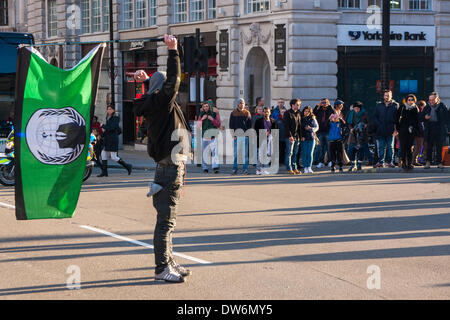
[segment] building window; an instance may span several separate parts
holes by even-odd
[[[157,9],[156,0],[150,0],[149,3],[149,25],[152,26],[156,25]]]
[[[412,10],[431,10],[432,8],[432,1],[430,0],[409,0],[409,9]]]
[[[8,1],[6,0],[1,0],[0,3],[0,26],[7,26],[8,24]]]
[[[269,11],[270,5],[270,1],[264,0],[247,0],[247,13],[251,13],[260,12]]]
[[[189,10],[190,12],[190,21],[199,21],[204,20],[204,1],[202,0],[190,0]]]
[[[147,2],[149,0],[135,0],[135,20],[136,18],[135,24],[136,28],[146,27],[146,24]]]
[[[92,32],[100,32],[101,30],[101,11],[100,0],[92,0]]]
[[[187,20],[187,0],[175,0],[175,5],[174,3],[175,9],[175,20],[174,18],[175,23],[179,23],[186,22]]]
[[[90,15],[90,1],[88,0],[82,0],[81,3],[82,27],[81,25],[82,33],[90,33],[90,20],[91,22]]]
[[[57,19],[56,4],[56,0],[48,0],[47,3],[47,36],[49,37],[53,37],[57,36]]]
[[[109,0],[103,0],[103,31],[108,31],[109,29]]]
[[[215,19],[216,17],[216,0],[208,0],[208,19]]]
[[[123,3],[123,28],[126,29],[131,29],[133,26],[133,0],[124,0]]]
[[[401,9],[401,0],[390,0],[392,10],[393,9]],[[368,6],[376,5],[377,6],[381,8],[382,6],[382,1],[380,0],[369,0],[368,2]]]
[[[360,7],[360,0],[338,0],[338,6],[339,8],[354,9],[359,9]]]

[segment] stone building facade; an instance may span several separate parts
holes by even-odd
[[[381,12],[371,5],[380,5],[380,0],[220,0],[113,0],[113,38],[123,40],[156,37],[169,33],[182,37],[194,34],[196,28],[200,28],[207,46],[215,49],[217,65],[217,75],[207,77],[208,87],[202,98],[212,97],[220,109],[225,125],[237,98],[242,97],[254,106],[256,97],[263,97],[267,105],[274,106],[279,98],[287,100],[299,96],[305,105],[315,105],[321,98],[342,99],[348,104],[361,99],[368,105],[374,104],[378,94],[377,89],[379,69],[377,57],[381,43],[377,38],[376,24],[380,22]],[[394,0],[391,18],[392,31],[403,36],[424,33],[414,39],[393,40],[393,83],[394,95],[398,100],[406,91],[415,92],[422,100],[428,91],[437,90],[443,100],[450,104],[450,1],[438,0]],[[34,34],[37,43],[72,41],[104,41],[109,39],[109,24],[105,21],[109,10],[108,0],[27,0],[26,5],[27,30]],[[130,97],[134,95],[134,87],[127,73],[142,67],[151,70],[165,70],[167,49],[164,45],[142,42],[115,44],[115,101],[124,121],[128,121],[125,130],[134,130],[130,110]],[[41,47],[48,60],[64,68],[72,67],[91,46],[59,46]],[[100,119],[104,119],[109,90],[109,54],[106,54],[101,80],[96,113]],[[189,114],[189,73],[183,76],[186,85],[180,93],[181,104]]]

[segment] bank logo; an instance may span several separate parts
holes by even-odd
[[[85,120],[76,110],[71,107],[67,107],[62,109],[41,109],[35,112],[30,119],[26,127],[26,140],[29,148],[34,157],[44,164],[57,165],[61,165],[73,162],[79,157],[83,150],[86,142],[86,124]]]
[[[349,35],[352,39],[353,40],[358,40],[361,36],[361,31],[349,31]]]

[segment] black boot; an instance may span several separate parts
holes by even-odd
[[[130,175],[132,171],[132,165],[130,164],[125,163],[122,159],[121,159],[117,162],[121,165],[128,171],[128,175]]]
[[[108,176],[107,167],[107,160],[102,160],[102,168],[101,166],[102,171],[100,175],[97,175],[97,177],[106,177]]]

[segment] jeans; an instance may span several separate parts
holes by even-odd
[[[244,153],[245,154],[244,159],[243,169],[244,171],[248,170],[249,158],[249,141],[248,137],[237,137],[234,141],[234,145],[233,166],[233,170],[237,170],[238,168],[238,150],[242,148],[238,148],[238,143],[239,141],[239,146],[243,146],[242,145],[243,138],[245,140]]]
[[[292,142],[288,139],[286,139],[286,147],[285,160],[286,170],[288,171],[297,169],[297,158],[300,144],[300,140],[295,140]]]
[[[153,241],[154,245],[156,273],[161,273],[173,259],[172,246],[172,235],[175,228],[177,211],[184,179],[185,171],[184,163],[176,164],[161,165],[158,163],[155,174],[154,182],[162,186],[164,188],[153,196],[153,205],[157,211],[157,215]]]
[[[328,150],[328,137],[329,137],[328,133],[324,132],[318,132],[317,134],[318,140],[319,138],[320,143],[316,149],[315,152],[314,159],[316,162],[323,163],[324,161],[325,155]]]
[[[377,137],[378,153],[379,163],[383,165],[385,157],[386,155],[386,163],[391,164],[389,163],[393,163],[394,149],[394,140],[395,142],[394,136],[390,136],[386,137]]]
[[[305,168],[310,167],[312,166],[314,149],[315,145],[315,139],[310,139],[312,140],[306,140],[301,142],[302,154],[302,159],[303,167]]]
[[[214,169],[218,169],[219,167],[218,156],[217,151],[217,147],[215,139],[208,140],[204,139],[202,139],[202,167],[203,171],[208,169],[208,165],[212,165],[213,170]],[[210,161],[204,161],[208,159]],[[207,150],[207,152],[204,151]]]

